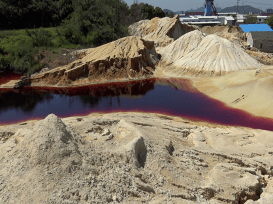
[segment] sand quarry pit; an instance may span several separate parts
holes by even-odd
[[[246,53],[246,51],[232,42],[214,34],[221,33],[237,34],[241,32],[237,28],[223,27],[215,27],[211,30],[205,27],[202,32],[199,28],[186,25],[182,25],[177,16],[173,18],[155,18],[151,20],[146,20],[135,23],[129,27],[129,33],[136,36],[126,37],[99,47],[78,51],[74,53],[79,59],[68,65],[56,68],[52,70],[41,73],[32,77],[32,86],[77,86],[105,82],[131,80],[147,78],[153,77],[158,78],[166,78],[171,77],[191,79],[199,90],[210,96],[226,103],[227,105],[245,110],[253,114],[272,118],[273,107],[270,102],[273,98],[271,94],[271,71],[272,67],[264,65]],[[249,95],[253,91],[248,84],[256,84],[257,92],[261,97],[256,97],[255,102],[260,108],[255,108],[252,101],[245,98],[236,103],[232,102],[243,96]],[[236,82],[240,85],[232,85],[232,89],[227,88],[230,81],[237,72],[242,78],[237,77]],[[210,84],[210,90],[205,84],[200,82],[203,80]],[[12,86],[15,82],[1,86],[7,88]],[[230,90],[229,94],[221,95],[223,90]],[[246,76],[248,83],[240,83]],[[208,33],[215,33],[208,36],[204,31]],[[239,92],[241,96],[232,94]],[[219,84],[213,83],[219,80]]]
[[[197,203],[222,204],[226,203],[271,204],[273,199],[273,171],[272,154],[273,131],[218,125],[209,123],[186,120],[182,118],[152,113],[120,113],[102,114],[96,113],[82,117],[58,118],[54,113],[39,121],[28,121],[18,124],[0,126],[0,203],[7,203],[147,203],[151,204],[168,203]],[[273,118],[273,94],[272,90],[273,80],[273,67],[263,65],[251,57],[241,48],[228,40],[215,35],[206,35],[198,30],[183,30],[176,17],[137,22],[130,30],[139,36],[130,36],[96,48],[88,49],[78,53],[80,59],[70,64],[35,76],[31,79],[33,86],[68,86],[110,81],[132,80],[151,77],[160,78],[176,77],[178,79],[186,78],[191,80],[194,86],[204,93],[233,107],[245,110],[255,115]]]

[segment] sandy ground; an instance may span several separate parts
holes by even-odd
[[[0,203],[69,203],[73,204],[108,203],[138,204],[142,203],[157,204],[163,203],[174,204],[186,204],[203,203],[212,204],[239,203],[254,204],[268,203],[272,202],[273,185],[272,172],[273,168],[272,157],[273,132],[268,131],[237,127],[230,127],[205,123],[196,123],[182,118],[150,113],[121,113],[93,114],[82,117],[77,116],[60,119],[52,114],[39,121],[30,121],[12,125],[0,126]]]
[[[273,66],[264,66],[257,70],[243,70],[229,73],[223,76],[206,77],[181,76],[177,78],[183,78],[190,79],[195,87],[202,92],[208,96],[223,102],[227,105],[236,108],[246,111],[254,115],[259,116],[273,118],[273,105],[272,107],[273,95],[272,89],[273,81]],[[158,67],[155,73],[155,77],[175,77],[175,75],[170,76],[166,76],[163,72],[165,68]]]
[[[198,78],[192,79],[194,86],[207,95],[223,102],[232,107],[241,109],[251,113],[258,116],[273,118],[273,94],[272,90],[273,80],[273,66],[269,67],[265,67],[258,71],[241,71],[230,73],[225,76],[220,77],[204,78]]]

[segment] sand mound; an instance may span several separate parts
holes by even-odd
[[[260,63],[251,57],[240,48],[233,43],[227,40],[216,35],[209,35],[202,40],[197,47],[187,54],[178,60],[177,58],[173,61],[172,66],[167,67],[164,72],[168,75],[169,74],[177,76],[187,74],[200,75],[210,75],[208,76],[217,75],[222,75],[228,72],[240,70],[246,70],[259,68],[261,65]],[[177,48],[174,46],[177,50],[182,49],[179,47]],[[179,43],[175,42],[172,44],[176,44],[180,45]],[[192,42],[196,43],[195,38]],[[191,43],[191,41],[188,42]],[[179,56],[179,54],[176,55]]]
[[[83,58],[63,67],[60,67],[38,75],[32,78],[32,84],[62,85],[75,84],[84,84],[94,82],[99,82],[105,80],[132,79],[148,76],[153,73],[154,67],[157,63],[159,61],[154,47],[154,42],[147,41],[140,38],[141,37],[129,36],[131,37],[126,37],[99,47],[85,50]]]
[[[244,48],[246,52],[247,53],[252,57],[263,64],[268,65],[273,65],[273,56],[272,54],[260,52],[258,49],[253,48],[249,48],[247,45],[247,41],[248,33],[243,33],[242,29],[238,26],[217,26],[209,27],[211,26],[206,26],[202,28],[202,31],[207,34],[215,34],[230,41],[234,43],[238,46]]]
[[[208,26],[206,26],[201,29],[201,30],[207,34],[210,35],[210,34],[214,34],[226,39],[236,44],[237,46],[242,47],[243,47],[243,39],[245,39],[245,35],[242,30],[239,26],[212,26],[214,27]]]
[[[153,20],[147,21],[148,20],[138,22],[131,25],[128,29],[130,35],[138,36],[141,37],[146,40],[150,40],[155,42],[156,47],[164,47],[168,45],[183,35],[191,31],[196,30],[196,28],[195,27],[184,24],[182,25],[179,19],[179,18],[178,14],[176,17],[172,18],[166,17],[161,19],[157,17],[152,19]]]
[[[195,31],[190,32],[182,36],[171,44],[164,48],[159,51],[162,57],[162,61],[166,62],[167,63],[171,63],[181,59],[183,57],[198,47],[198,46],[203,39],[204,38],[203,34],[199,30],[195,30]]]

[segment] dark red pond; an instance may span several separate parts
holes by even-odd
[[[4,84],[10,81],[11,80],[18,80],[20,79],[22,75],[14,73],[15,72],[0,72],[0,85]]]
[[[70,88],[56,88],[26,87],[16,92],[10,89],[0,90],[0,124],[7,124],[16,123],[32,119],[37,119],[44,118],[49,114],[53,113],[60,117],[66,117],[78,115],[87,115],[93,112],[109,112],[128,111],[151,112],[161,113],[170,115],[179,116],[193,120],[205,121],[220,124],[236,126],[244,126],[258,129],[273,130],[273,120],[268,118],[256,117],[243,111],[225,106],[224,103],[212,99],[201,93],[192,86],[189,81],[185,80],[169,79],[150,79],[140,81],[94,85],[84,87]]]

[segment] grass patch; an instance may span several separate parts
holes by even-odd
[[[60,54],[57,48],[69,48],[76,49],[80,47],[80,45],[69,42],[63,34],[62,28],[39,28],[37,29],[8,30],[0,31],[0,70],[12,69],[26,73],[31,74],[35,71],[34,70],[40,67],[46,67],[46,64],[42,64],[34,60],[34,55],[40,50],[51,50],[55,54]]]

